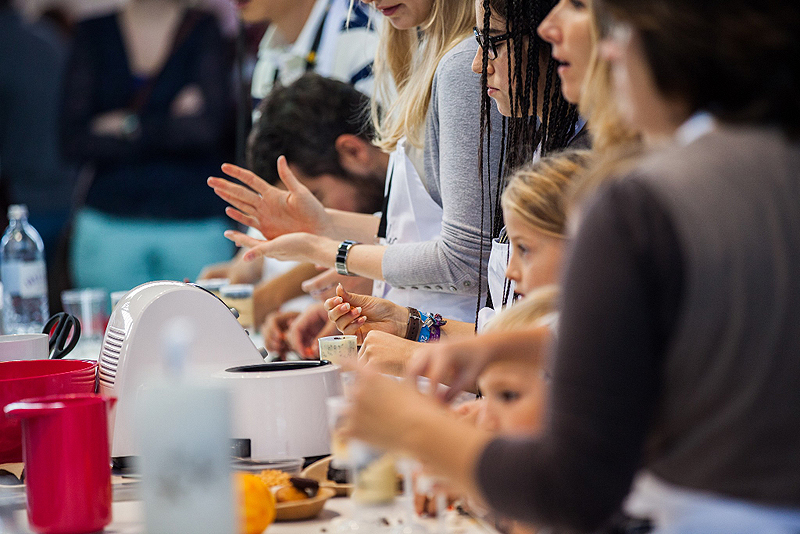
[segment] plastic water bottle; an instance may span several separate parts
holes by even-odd
[[[205,534],[229,534],[236,531],[235,512],[230,460],[231,400],[227,389],[190,374],[185,366],[195,338],[193,325],[187,318],[178,316],[163,325],[164,371],[159,378],[157,368],[151,370],[151,380],[136,392],[135,431],[140,450],[138,467],[141,475],[140,495],[144,504],[145,531],[151,534],[167,534],[201,532]]]
[[[41,332],[49,314],[47,295],[47,284],[43,242],[39,234],[27,221],[28,212],[26,205],[11,205],[8,210],[9,225],[0,241],[0,275],[3,285],[3,320],[4,332],[8,334]]]

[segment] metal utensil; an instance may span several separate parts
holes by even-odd
[[[49,359],[61,359],[75,348],[80,337],[81,331],[80,321],[74,316],[63,312],[59,312],[48,319],[44,327],[43,332],[49,336]]]

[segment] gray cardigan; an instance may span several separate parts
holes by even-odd
[[[491,204],[488,191],[497,189],[496,177],[492,176],[482,207],[481,180],[479,176],[478,153],[480,142],[480,109],[481,101],[480,76],[470,69],[478,45],[471,36],[445,54],[438,66],[433,80],[431,101],[426,124],[423,182],[432,199],[444,209],[441,235],[434,240],[420,243],[396,244],[386,248],[382,264],[384,279],[394,287],[431,287],[430,291],[439,291],[454,294],[477,295],[478,275],[486,272],[491,241]],[[492,104],[492,133],[489,168],[498,169],[501,117]],[[480,256],[481,240],[484,244],[483,261]],[[481,231],[482,212],[485,227]]]

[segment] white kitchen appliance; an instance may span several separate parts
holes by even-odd
[[[237,456],[245,456],[257,461],[320,456],[330,454],[330,438],[328,429],[326,399],[330,396],[342,395],[342,390],[338,367],[326,361],[291,361],[232,367],[213,375],[214,379],[228,386],[232,394],[233,419],[232,430]]]
[[[137,395],[148,383],[168,379],[164,363],[164,327],[171,319],[179,316],[187,320],[194,335],[184,366],[186,375],[205,378],[230,387],[233,409],[233,454],[259,460],[271,460],[321,455],[329,452],[328,428],[325,417],[325,400],[328,395],[340,394],[339,367],[318,362],[308,369],[298,361],[293,367],[276,366],[274,372],[264,359],[232,312],[220,299],[203,288],[187,283],[160,281],[146,283],[128,292],[116,305],[106,329],[99,361],[99,393],[119,398],[110,423],[113,429],[112,454],[117,464],[125,465],[124,458],[138,456],[134,420]],[[264,365],[254,372],[246,369]],[[225,371],[237,367],[245,370]]]
[[[112,457],[121,458],[138,455],[134,431],[135,406],[138,392],[147,384],[167,377],[164,362],[164,326],[175,317],[185,317],[195,334],[185,364],[186,374],[208,376],[229,366],[263,363],[263,357],[229,308],[218,298],[203,288],[190,284],[168,281],[158,281],[143,284],[128,292],[115,306],[104,335],[99,361],[99,393],[118,398],[110,423],[113,430]]]

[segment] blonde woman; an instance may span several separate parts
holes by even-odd
[[[552,46],[552,55],[560,64],[558,72],[561,83],[561,92],[566,100],[578,105],[581,115],[586,118],[592,138],[592,148],[601,154],[639,140],[640,135],[622,120],[615,104],[609,62],[601,58],[597,51],[598,30],[593,13],[593,0],[560,0],[538,27],[537,33]]]
[[[477,48],[472,32],[475,21],[473,0],[405,0],[399,3],[371,2],[390,22],[383,25],[379,51],[376,60],[376,100],[390,103],[382,116],[372,109],[378,135],[377,144],[391,155],[387,181],[388,198],[384,224],[376,217],[325,210],[297,180],[283,159],[277,164],[287,191],[270,187],[250,172],[227,164],[222,171],[252,187],[252,191],[219,178],[209,178],[209,185],[235,208],[228,208],[228,215],[239,222],[260,229],[269,241],[258,241],[236,232],[226,234],[238,244],[254,247],[245,257],[253,258],[261,254],[277,258],[312,262],[387,283],[378,283],[372,292],[402,305],[428,309],[434,303],[449,316],[466,321],[472,320],[478,299],[479,274],[487,267],[480,250],[491,242],[489,207],[481,204],[478,152],[480,144],[480,76],[469,69]],[[490,149],[492,166],[496,167],[500,146]],[[397,96],[389,99],[393,86]]]

